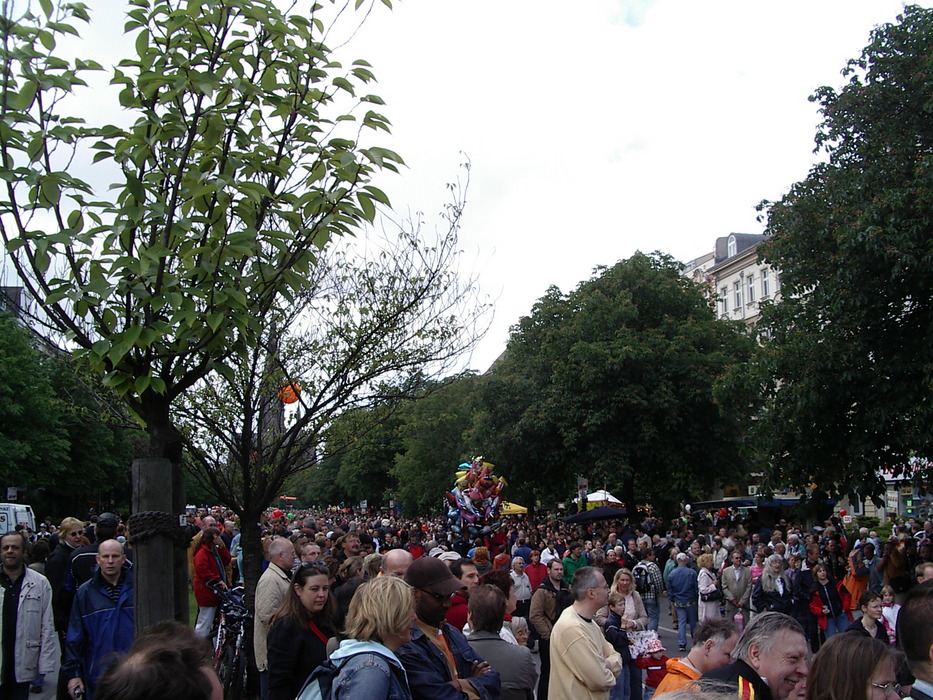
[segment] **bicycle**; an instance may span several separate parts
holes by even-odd
[[[222,686],[225,700],[240,700],[246,696],[248,667],[248,659],[244,646],[246,637],[245,630],[245,621],[251,617],[243,601],[243,587],[239,586],[231,589],[222,588],[211,584],[211,589],[217,594],[220,600],[213,646],[213,666]]]

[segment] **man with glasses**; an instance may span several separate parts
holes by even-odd
[[[555,700],[608,699],[610,690],[616,683],[616,678],[622,671],[622,658],[606,640],[600,627],[593,619],[596,612],[608,603],[609,588],[601,571],[594,567],[584,567],[575,571],[571,586],[574,602],[562,612],[550,634],[550,664],[549,697]]]
[[[267,556],[270,563],[258,581],[255,594],[254,654],[259,675],[261,700],[268,700],[268,677],[267,638],[272,614],[277,610],[286,596],[290,587],[290,577],[294,562],[294,545],[286,538],[274,538],[269,544]]]
[[[420,557],[409,566],[404,578],[413,588],[416,620],[412,626],[411,641],[397,649],[396,654],[405,668],[413,700],[462,700],[466,699],[495,700],[500,696],[501,687],[499,674],[474,652],[461,632],[445,621],[445,615],[451,604],[451,596],[461,588],[461,584],[444,562],[432,557]]]

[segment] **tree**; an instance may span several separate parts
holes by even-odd
[[[471,430],[479,396],[478,389],[481,378],[471,372],[447,378],[427,387],[419,398],[402,409],[399,432],[401,447],[395,456],[392,472],[397,484],[397,492],[406,513],[437,515],[446,512],[444,493],[453,486],[458,465],[477,455],[484,454],[492,461],[496,462],[495,455],[481,452],[482,446],[471,443]]]
[[[85,58],[66,60],[56,46],[63,36],[79,34],[74,23],[90,20],[85,4],[41,0],[14,17],[18,3],[6,0],[0,6],[3,76],[0,91],[0,233],[24,287],[42,306],[42,317],[125,402],[150,435],[150,457],[168,459],[173,467],[172,510],[180,513],[184,504],[181,471],[183,439],[171,416],[179,397],[215,374],[232,377],[234,362],[262,341],[265,319],[307,287],[307,276],[327,243],[375,219],[376,205],[388,199],[371,181],[376,172],[395,169],[401,159],[391,151],[368,143],[366,134],[388,130],[387,120],[375,110],[383,101],[364,90],[374,76],[365,60],[343,68],[327,44],[329,3],[312,3],[306,16],[294,5],[284,12],[274,0],[131,0],[125,29],[135,37],[135,55],[121,61],[111,74],[118,104],[102,104],[112,93],[94,92],[95,115],[124,114],[130,125],[90,124],[66,111],[74,94],[85,93],[87,72],[102,69],[98,62]],[[176,553],[175,580],[150,570],[154,590],[174,592],[177,616],[184,616],[187,603],[181,554]],[[137,621],[141,626],[170,615],[162,608],[137,604]],[[145,569],[150,543],[141,543],[137,563]],[[158,498],[166,485],[152,485],[140,497]],[[105,199],[94,188],[115,181]],[[77,176],[91,171],[90,181]]]
[[[69,356],[62,354],[24,326],[11,313],[0,313],[0,456],[7,481],[3,486],[16,486],[25,489],[22,495],[38,513],[77,514],[85,512],[89,501],[128,503],[129,481],[126,470],[138,430],[133,430],[125,413],[108,392],[94,385],[95,378],[78,373]]]
[[[755,362],[731,380],[746,389],[746,401],[758,411],[752,437],[755,451],[772,462],[767,485],[833,495],[883,496],[882,466],[904,475],[912,456],[933,456],[933,349],[928,341],[933,315],[933,123],[929,120],[933,42],[933,11],[909,5],[895,23],[876,27],[860,57],[849,61],[843,73],[849,81],[839,90],[822,86],[811,99],[820,103],[823,118],[816,135],[817,146],[828,156],[776,203],[766,203],[770,239],[764,247],[764,259],[782,272],[782,302],[767,310],[760,326],[770,339]]]
[[[662,505],[700,494],[742,472],[743,464],[737,453],[738,424],[713,399],[713,384],[729,365],[747,358],[752,342],[736,325],[717,320],[703,289],[680,274],[680,266],[668,256],[638,254],[609,268],[598,268],[593,276],[567,295],[552,287],[513,329],[504,358],[494,367],[483,395],[483,434],[490,435],[497,464],[510,479],[510,497],[562,500],[575,489],[575,474],[583,474],[592,483],[619,489],[627,506],[645,502]]]
[[[390,484],[388,466],[394,445],[382,443],[394,430],[397,409],[482,338],[481,322],[487,307],[477,301],[475,281],[458,276],[457,234],[462,208],[461,191],[454,186],[456,202],[447,209],[447,228],[430,240],[419,224],[353,246],[347,242],[324,249],[308,272],[308,287],[262,319],[259,340],[232,364],[230,372],[203,379],[176,408],[192,469],[198,478],[247,523],[259,522],[263,511],[300,475],[327,483],[336,480],[346,496],[380,502]],[[242,529],[247,599],[261,572],[262,552],[258,527]],[[293,407],[287,410],[281,399],[284,388],[296,395]],[[322,473],[320,466],[338,471]]]

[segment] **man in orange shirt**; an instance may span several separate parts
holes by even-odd
[[[667,673],[652,697],[684,688],[710,671],[727,666],[732,662],[730,655],[739,638],[737,627],[731,619],[716,616],[705,620],[696,627],[692,649],[685,658],[670,658],[667,663]]]

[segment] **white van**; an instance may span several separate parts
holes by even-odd
[[[25,504],[15,503],[0,503],[0,534],[14,530],[17,524],[26,524],[32,532],[36,532],[36,526],[35,517],[31,506]]]

